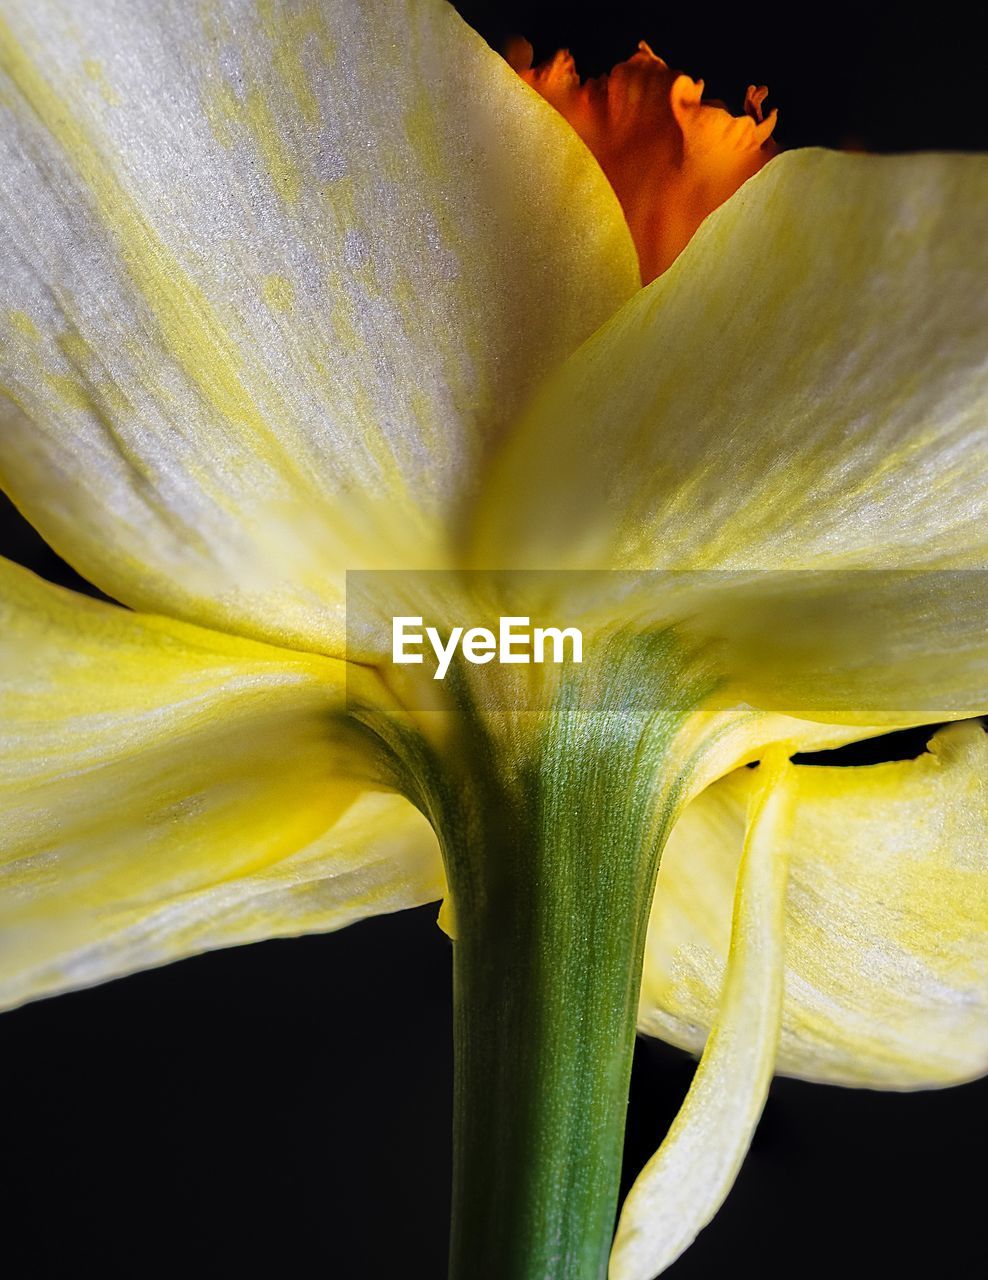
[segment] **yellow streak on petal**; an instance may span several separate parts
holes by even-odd
[[[298,202],[303,186],[301,173],[285,146],[265,95],[258,89],[250,90],[241,102],[227,83],[221,83],[204,97],[203,106],[214,135],[221,146],[230,150],[238,140],[235,126],[249,133],[260,155],[262,162],[276,192],[291,206]]]
[[[34,341],[40,341],[41,334],[37,326],[28,314],[22,311],[9,311],[7,317],[11,326],[24,336]]]
[[[95,409],[93,397],[84,385],[69,375],[47,373],[44,378],[55,393],[67,406],[86,411],[91,411]]]
[[[297,203],[302,189],[302,178],[297,166],[286,149],[265,96],[258,89],[248,93],[242,118],[245,125],[253,136],[275,188],[289,205]]]
[[[288,14],[276,9],[273,0],[259,0],[258,10],[261,23],[273,46],[272,59],[275,70],[293,96],[306,123],[317,126],[321,117],[318,100],[312,88],[302,55],[308,45],[324,63],[330,63],[334,56],[334,47],[326,25],[324,13],[316,6],[297,14]]]
[[[294,301],[295,292],[293,282],[284,276],[276,275],[269,275],[264,277],[262,285],[262,291],[265,301],[272,311],[285,313],[291,311]]]
[[[203,100],[203,108],[216,141],[223,147],[227,149],[234,147],[236,137],[234,132],[230,127],[230,123],[237,120],[240,110],[240,105],[228,84],[224,82],[215,87],[210,93],[206,94]]]
[[[83,69],[86,75],[96,86],[106,104],[110,106],[116,106],[120,104],[121,100],[119,95],[107,78],[102,64],[99,60],[90,58],[83,61]]]
[[[84,364],[91,360],[94,354],[91,346],[79,333],[67,332],[57,336],[56,343],[59,349],[69,361],[75,364]]]
[[[0,20],[0,63],[45,128],[66,153],[95,202],[99,215],[113,232],[130,275],[148,303],[167,348],[209,405],[226,421],[268,441],[276,451],[278,446],[267,423],[241,381],[242,358],[201,290],[162,241],[103,158],[92,139],[20,45],[7,24]],[[62,387],[65,395],[76,394]]]

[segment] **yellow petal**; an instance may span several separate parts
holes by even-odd
[[[674,1262],[716,1214],[732,1186],[762,1111],[773,1073],[783,1005],[783,930],[787,867],[786,836],[791,806],[790,767],[783,756],[780,763],[762,764],[755,778],[751,818],[739,868],[730,951],[716,1020],[684,1104],[659,1149],[636,1180],[622,1209],[609,1269],[610,1280],[650,1280]]]
[[[364,791],[367,765],[340,721],[342,662],[280,650],[74,596],[0,560],[0,811],[0,1007],[88,984],[218,946],[274,935],[337,927],[356,918],[436,899],[444,892],[441,865],[431,829],[416,811],[400,797]]]
[[[916,724],[976,716],[988,708],[988,569],[788,572],[747,575],[706,586],[698,581],[690,616],[681,626],[692,642],[714,651],[731,684],[732,694],[764,707],[830,722]]]
[[[728,641],[742,630],[726,664],[749,700],[811,718],[914,719],[978,714],[988,701],[988,574],[988,378],[988,242],[982,226],[988,198],[988,158],[956,156],[865,157],[807,150],[777,157],[707,220],[673,267],[631,301],[563,367],[515,430],[482,502],[476,538],[477,563],[656,570],[778,571],[770,581],[731,573],[702,587],[717,598],[681,600],[678,616],[693,618],[700,638]],[[638,596],[675,595],[675,582],[645,579]],[[892,644],[888,673],[882,674],[885,640]],[[927,571],[978,570],[966,576]]]
[[[928,753],[915,760],[856,768],[794,767],[796,803],[786,924],[786,1003],[778,1066],[782,1072],[810,1079],[882,1088],[918,1088],[954,1083],[980,1075],[988,1068],[988,738],[976,722],[951,726],[934,736]],[[754,782],[751,770],[741,770],[712,786],[690,805],[678,823],[662,858],[647,947],[639,1027],[684,1047],[698,1051],[714,1019],[728,943],[732,887],[743,838],[745,808]]]
[[[59,0],[13,0],[0,30],[0,230],[6,247],[0,297],[1,483],[51,543],[92,581],[126,604],[321,652],[341,653],[344,568],[446,563],[485,454],[540,377],[595,329],[639,286],[634,248],[614,194],[570,127],[440,1],[336,0],[298,5],[283,0],[119,7]]]

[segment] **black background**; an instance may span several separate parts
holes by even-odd
[[[70,1277],[89,1269],[108,1280],[158,1274],[440,1278],[444,1273],[448,1218],[451,1061],[449,947],[429,908],[361,924],[334,936],[267,943],[216,954],[25,1008],[0,1017],[0,1104],[3,1108],[0,1195],[6,1273],[13,1277]],[[918,1095],[874,1094],[778,1080],[738,1185],[721,1214],[670,1273],[679,1280],[719,1275],[734,1262],[765,1277],[985,1275],[983,1150],[988,1083]],[[938,4],[913,13],[891,5],[605,3],[596,13],[563,5],[463,2],[462,14],[498,46],[511,33],[527,34],[542,57],[567,44],[590,75],[605,70],[644,37],[672,64],[706,80],[709,92],[739,110],[748,82],[766,82],[780,111],[778,135],[785,145],[856,145],[875,150],[988,149],[984,25],[976,29],[962,6]],[[658,1143],[690,1080],[691,1060],[654,1042],[640,1042],[634,1069],[627,1145],[626,1184]],[[0,508],[1,551],[60,581],[78,583],[7,508]],[[923,740],[915,734],[856,757],[915,752]]]

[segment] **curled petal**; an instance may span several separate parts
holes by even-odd
[[[784,910],[787,870],[786,837],[791,805],[789,778],[792,770],[783,757],[758,768],[752,799],[752,809],[739,867],[730,950],[715,1022],[685,1101],[663,1143],[637,1179],[622,1209],[609,1270],[610,1280],[651,1280],[675,1261],[718,1210],[732,1187],[762,1111],[772,1076],[782,1015]]]

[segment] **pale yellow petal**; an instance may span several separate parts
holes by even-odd
[[[733,1185],[764,1106],[772,1076],[782,1016],[784,958],[783,945],[791,768],[782,756],[781,764],[761,764],[754,781],[755,792],[737,880],[730,953],[714,1025],[684,1104],[659,1149],[636,1180],[622,1208],[609,1268],[609,1280],[651,1280],[675,1261],[717,1212]]]
[[[441,863],[431,829],[403,798],[365,791],[374,768],[342,721],[343,664],[241,640],[75,596],[0,560],[0,1005],[7,1006],[169,961],[211,947],[275,935],[336,927],[356,918],[440,898],[443,890]]]
[[[830,722],[916,724],[971,717],[988,709],[988,569],[924,569],[785,572],[738,576],[738,580],[697,585],[690,616],[680,625],[684,636],[707,651],[713,650],[734,694],[765,708]]]
[[[988,705],[988,367],[984,354],[988,335],[988,158],[953,155],[874,157],[806,150],[777,157],[705,222],[680,258],[574,355],[517,425],[481,506],[475,545],[478,564],[700,571],[697,580],[643,575],[636,603],[651,599],[661,621],[687,618],[697,640],[724,644],[724,666],[744,698],[812,719],[919,720],[978,714]]]
[[[0,481],[60,553],[108,593],[130,605],[321,652],[341,653],[343,570],[358,567],[444,564],[455,558],[458,530],[488,450],[541,376],[576,347],[638,287],[637,261],[617,200],[579,138],[442,0],[219,0],[132,5],[128,0],[5,0],[0,9],[0,224],[5,256],[0,281]]]
[[[880,1088],[915,1088],[954,1083],[978,1076],[988,1068],[988,738],[977,722],[948,727],[933,738],[929,753],[909,761],[854,768],[795,766],[796,804],[786,930],[786,1002],[778,1069],[804,1078]],[[683,814],[663,855],[648,938],[640,1018],[640,1029],[699,1051],[714,1020],[728,943],[732,888],[743,839],[745,809],[754,781],[751,770],[740,770],[707,789]]]

